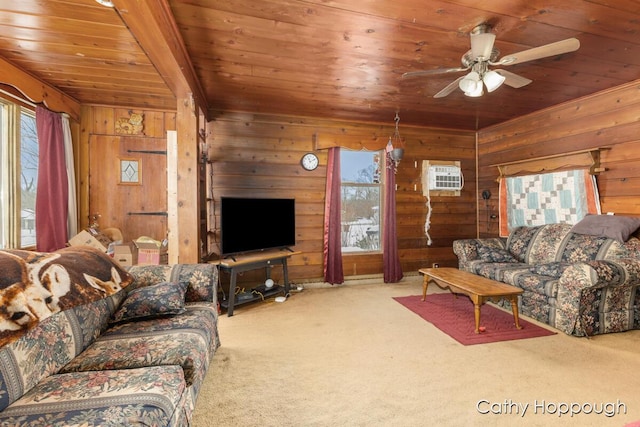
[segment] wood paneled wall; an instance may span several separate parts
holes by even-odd
[[[77,152],[77,165],[79,204],[79,225],[81,229],[89,226],[91,214],[98,212],[102,217],[99,221],[100,227],[115,227],[121,230],[127,241],[145,235],[158,239],[166,237],[166,217],[127,216],[121,212],[155,210],[159,206],[163,206],[166,211],[166,179],[155,179],[153,176],[166,177],[166,156],[137,154],[130,154],[127,150],[166,150],[166,130],[176,130],[176,113],[172,112],[96,106],[82,106],[80,141]],[[142,177],[140,197],[132,197],[130,193],[131,187],[118,185],[117,180],[111,179],[101,179],[102,174],[97,170],[92,171],[90,167],[90,145],[107,141],[99,154],[103,159],[102,167],[111,169],[106,176],[118,177],[118,158],[146,156],[142,164]],[[116,133],[116,120],[130,116],[132,111],[144,115],[142,134],[133,135]],[[96,210],[92,203],[92,199],[106,201],[109,213]],[[149,167],[157,169],[148,175]],[[151,166],[152,161],[156,166]]]
[[[321,119],[230,113],[220,113],[215,120],[209,123],[213,171],[214,198],[218,200],[224,196],[249,197],[292,197],[296,199],[296,217],[297,233],[295,250],[304,252],[290,260],[290,278],[294,281],[317,280],[323,278],[323,224],[327,153],[325,149],[315,151],[320,160],[320,168],[310,172],[301,169],[300,160],[304,153],[314,151],[317,135],[333,135],[337,141],[372,141],[373,146],[383,141],[382,147],[394,131],[393,115],[387,124],[343,123]],[[398,168],[396,200],[398,223],[399,249],[403,271],[410,272],[437,262],[443,265],[456,266],[457,262],[451,248],[454,239],[474,237],[476,232],[475,133],[471,132],[403,126],[400,121],[399,131],[405,144],[405,155]],[[456,160],[461,162],[466,184],[459,197],[432,197],[431,236],[433,243],[428,247],[424,227],[427,214],[426,198],[422,195],[421,176],[421,160]],[[382,254],[343,255],[345,276],[356,276],[382,273]],[[219,225],[219,205],[215,203],[216,221]]]
[[[396,193],[399,249],[403,271],[409,273],[436,262],[443,266],[456,266],[457,260],[451,249],[453,240],[477,236],[496,236],[498,232],[497,218],[489,218],[498,214],[498,171],[495,164],[603,146],[612,147],[602,153],[601,165],[607,169],[597,177],[603,212],[614,212],[620,215],[640,215],[640,119],[640,85],[636,82],[510,121],[478,132],[478,174],[476,178],[476,135],[472,132],[400,125],[400,133],[405,144],[405,154],[396,176],[398,188]],[[393,134],[394,123],[376,124],[331,121],[319,118],[260,115],[227,112],[219,114],[208,126],[211,134],[209,154],[213,163],[214,229],[219,223],[219,207],[215,201],[224,196],[294,197],[297,202],[297,243],[295,249],[304,253],[291,259],[291,280],[296,281],[319,280],[323,277],[322,251],[322,232],[327,150],[315,150],[319,136],[329,136],[350,146],[356,141],[373,141],[376,146]],[[85,105],[82,116],[78,168],[80,200],[80,224],[83,228],[89,224],[89,191],[113,198],[113,183],[103,183],[89,189],[88,151],[90,136],[101,135],[127,137],[115,134],[115,120],[130,110]],[[424,226],[428,211],[421,183],[421,164],[423,160],[461,161],[466,184],[459,197],[435,196],[431,198],[431,246],[427,245]],[[175,112],[143,111],[145,118],[144,137],[163,150],[166,145],[166,130],[175,129]],[[382,254],[359,255],[344,255],[345,276],[382,274]],[[304,171],[299,164],[302,154],[314,150],[320,158],[320,167],[312,172]],[[492,192],[488,211],[480,195],[485,188]],[[140,234],[135,230],[129,230],[127,220],[109,226],[119,226],[129,235]],[[150,182],[149,192],[164,193],[165,189],[155,189]],[[253,280],[250,273],[240,280]]]
[[[481,236],[498,236],[498,219],[486,222],[491,213],[498,215],[498,171],[494,164],[563,153],[597,147],[612,147],[601,154],[601,166],[608,169],[597,176],[602,212],[614,212],[619,215],[640,216],[640,81],[632,83],[531,114],[505,123],[481,130],[478,135],[478,174],[479,232]],[[486,188],[494,194],[489,202],[489,215],[480,194]]]

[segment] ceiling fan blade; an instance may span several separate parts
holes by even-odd
[[[457,72],[462,72],[467,70],[471,67],[461,68],[444,68],[428,70],[415,71],[402,74],[402,78],[406,78],[430,75],[445,74]]]
[[[465,76],[461,76],[434,95],[434,98],[441,98],[446,96],[453,92],[456,88],[458,88],[459,83],[464,77]]]
[[[505,77],[504,84],[516,88],[520,88],[527,85],[533,81],[529,79],[524,77],[523,77],[511,72],[504,70],[500,69],[494,71]]]
[[[561,54],[576,51],[580,46],[579,40],[575,38],[568,39],[541,46],[516,53],[503,57],[496,63],[492,63],[492,65],[513,65],[524,62]]]

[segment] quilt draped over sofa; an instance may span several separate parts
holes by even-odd
[[[0,250],[0,347],[16,340],[37,324],[55,313],[101,299],[112,295],[129,285],[134,280],[129,274],[99,251],[83,248],[69,247],[51,253],[20,250]]]

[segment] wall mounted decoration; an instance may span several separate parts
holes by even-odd
[[[130,117],[122,117],[117,119],[115,125],[115,134],[135,135],[143,134],[144,124],[144,114],[134,113],[133,111],[129,111]]]

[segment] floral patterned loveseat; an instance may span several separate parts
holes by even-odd
[[[0,310],[0,389],[0,426],[189,426],[197,396],[211,359],[219,345],[217,299],[217,268],[210,264],[181,264],[130,267],[127,272],[108,256],[92,249],[78,247],[47,253],[0,250]]]
[[[570,224],[549,224],[541,226],[516,228],[505,238],[466,239],[454,241],[453,250],[458,257],[460,269],[519,287],[524,291],[519,300],[519,310],[523,314],[560,330],[569,335],[584,336],[623,331],[640,328],[640,292],[636,292],[640,282],[640,240],[632,236],[625,241],[598,235],[574,233]]]

